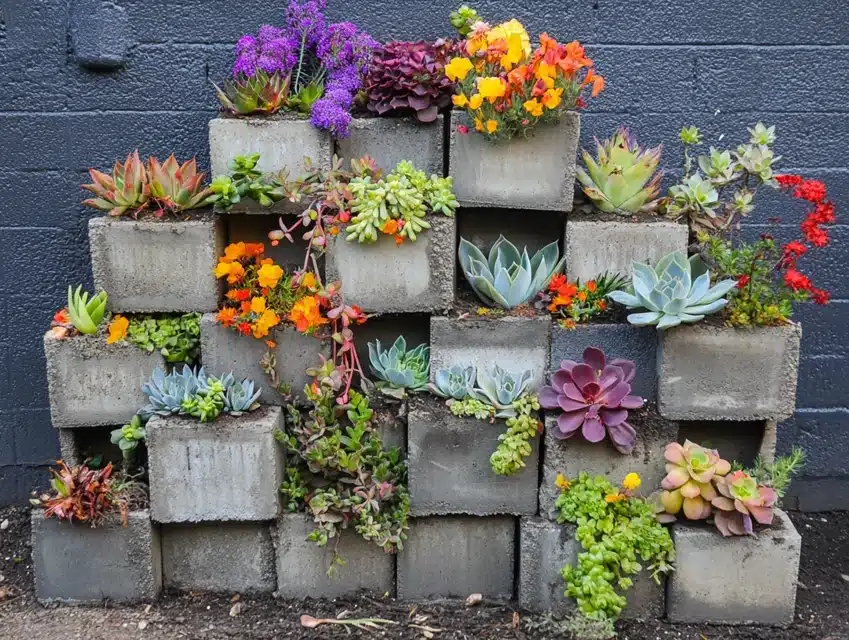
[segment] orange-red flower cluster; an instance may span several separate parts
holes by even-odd
[[[562,316],[565,328],[572,328],[579,322],[586,321],[593,315],[604,312],[609,308],[606,298],[607,291],[600,290],[596,280],[590,280],[582,284],[577,281],[571,282],[562,274],[557,274],[552,279],[548,287],[547,293],[543,295],[544,299],[551,301],[546,308],[552,313],[556,313]]]

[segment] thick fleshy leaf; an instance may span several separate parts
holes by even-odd
[[[690,479],[686,470],[680,467],[675,467],[669,471],[662,481],[661,486],[663,489],[670,490],[678,489],[688,482]]]
[[[608,363],[601,372],[598,381],[600,389],[603,392],[607,391],[618,383],[624,381],[625,375],[621,368]]]
[[[645,403],[644,399],[638,396],[634,395],[627,395],[620,401],[619,406],[626,409],[639,409],[643,407]]]
[[[574,367],[571,372],[572,379],[578,388],[584,390],[588,385],[596,383],[595,372],[594,370],[590,365],[581,363]]]
[[[662,316],[661,312],[652,311],[650,312],[631,314],[627,316],[627,319],[630,324],[637,326],[649,326],[657,323]]]
[[[714,523],[717,529],[719,530],[723,537],[729,537],[733,535],[729,527],[729,522],[730,518],[724,512],[720,512],[714,515]]]
[[[552,376],[551,381],[554,388],[560,392],[565,384],[573,382],[569,371],[562,369],[558,369]]]
[[[628,455],[632,452],[636,442],[636,431],[631,425],[626,422],[622,422],[614,426],[608,426],[608,433],[615,448],[624,455]]]
[[[573,382],[570,381],[563,385],[562,390],[566,397],[577,402],[583,402],[585,401],[584,397],[582,393]]]
[[[661,495],[661,503],[668,513],[673,514],[679,513],[683,505],[683,497],[678,490],[674,491],[663,491]]]
[[[774,517],[774,511],[772,507],[754,506],[749,506],[748,508],[751,515],[757,522],[764,525],[768,525],[772,524]]]
[[[558,399],[559,403],[559,408],[564,411],[586,411],[589,407],[588,403],[575,401],[568,398],[564,395],[560,395]]]
[[[711,500],[712,505],[718,509],[725,511],[734,511],[734,506],[733,501],[723,496],[719,496]]]
[[[649,291],[655,287],[659,281],[656,273],[654,269],[648,265],[633,260],[632,265],[633,277],[642,281],[646,286]]]
[[[619,407],[623,399],[630,393],[631,389],[630,384],[623,382],[619,382],[605,394],[604,399],[606,406],[612,408]]]
[[[683,510],[686,517],[691,520],[699,520],[707,517],[705,514],[705,506],[707,503],[700,497],[687,498],[685,495],[683,502]]]
[[[704,273],[695,280],[686,300],[686,306],[692,306],[698,304],[710,289],[710,277],[708,273]]]
[[[602,418],[603,423],[608,427],[618,425],[628,419],[628,412],[626,409],[616,408],[612,409],[606,408],[602,408],[599,412]]]
[[[612,300],[629,308],[638,308],[643,306],[640,300],[634,295],[621,290],[609,293],[607,297]]]
[[[583,354],[584,363],[590,366],[593,372],[599,372],[604,370],[606,362],[604,353],[602,350],[595,347],[587,347]]]
[[[701,491],[697,483],[690,480],[680,488],[682,495],[686,498],[695,498],[701,495]]]
[[[717,300],[725,295],[737,285],[737,281],[732,279],[726,279],[714,285],[699,301],[700,304],[707,304]]]
[[[543,386],[539,392],[539,400],[540,406],[546,409],[553,409],[559,406],[558,398],[559,394],[552,386]],[[439,373],[437,376],[437,384],[439,381]]]
[[[630,383],[634,378],[636,374],[636,366],[634,361],[620,358],[617,358],[610,362],[608,366],[614,366],[620,368],[623,374],[623,381]]]
[[[702,316],[714,313],[724,308],[728,304],[728,300],[724,299],[721,299],[707,304],[688,307],[683,312],[690,315],[700,315]]]
[[[558,430],[562,433],[567,434],[571,434],[581,427],[584,422],[584,419],[586,415],[586,411],[576,411],[574,412],[565,412],[560,414],[557,419]]]
[[[587,414],[583,423],[582,434],[587,441],[594,443],[600,442],[605,438],[606,431],[599,415]]]
[[[685,451],[683,447],[678,442],[671,442],[665,447],[664,456],[668,462],[678,465],[683,465],[687,463],[684,455]]]
[[[657,323],[657,330],[663,330],[677,326],[681,324],[681,318],[677,315],[670,315],[664,314]]]

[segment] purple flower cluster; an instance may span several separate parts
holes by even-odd
[[[239,39],[236,46],[236,59],[232,72],[233,76],[242,76],[253,77],[257,71],[263,71],[269,74],[278,73],[284,76],[292,70],[297,63],[297,57],[298,43],[280,29],[270,25],[262,25],[256,35],[246,34]]]

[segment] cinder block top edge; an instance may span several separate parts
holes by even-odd
[[[186,220],[163,219],[159,220],[136,220],[129,216],[97,216],[89,219],[88,225],[91,230],[123,225],[128,229],[133,228],[157,230],[165,230],[183,227],[212,227],[219,224],[223,224],[223,218],[219,215],[213,213],[211,208],[198,210],[199,217]]]
[[[176,414],[168,416],[153,415],[147,425],[149,435],[161,431],[177,430],[186,431],[204,431],[212,433],[221,430],[251,431],[264,433],[268,431],[268,425],[278,423],[282,418],[282,406],[262,404],[257,410],[238,416],[230,416],[223,413],[213,421],[205,423],[194,417]]]
[[[602,228],[606,229],[636,227],[642,226],[655,228],[660,227],[676,231],[688,232],[688,226],[682,222],[678,222],[657,217],[633,220],[626,216],[622,216],[622,220],[600,219],[593,219],[591,215],[583,215],[579,218],[574,217],[567,215],[566,222],[566,228],[573,227],[585,227],[597,229]]]

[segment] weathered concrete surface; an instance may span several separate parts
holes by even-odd
[[[158,352],[148,353],[127,342],[106,344],[103,333],[58,340],[48,331],[43,339],[52,422],[55,428],[84,427],[125,424],[148,401],[141,388],[156,368],[164,368],[164,359]]]
[[[130,219],[103,217],[92,218],[89,222],[89,237],[95,288],[108,292],[108,308],[115,312],[204,312],[217,310],[222,288],[221,283],[213,276],[218,256],[222,255],[226,236],[223,220],[216,215],[201,219],[178,221],[134,221]]]
[[[567,218],[564,240],[566,263],[566,273],[571,281],[577,279],[583,282],[596,278],[605,272],[612,274],[621,274],[630,280],[633,261],[654,265],[663,256],[674,251],[687,251],[689,231],[687,225],[669,221],[655,220],[647,222],[594,220],[588,215],[578,218]]]
[[[462,205],[471,207],[484,206],[539,210],[570,211],[572,206],[578,141],[580,134],[580,115],[575,112],[567,112],[557,124],[536,126],[525,138],[519,136],[502,143],[492,143],[476,132],[472,126],[466,135],[457,131],[460,125],[470,126],[468,116],[460,115],[452,118],[451,127],[449,161],[449,173],[454,179],[455,194]]]
[[[464,418],[454,416],[442,399],[428,397],[412,400],[408,417],[408,472],[412,515],[418,516],[460,513],[483,516],[497,514],[530,515],[537,513],[537,489],[539,473],[539,438],[534,438],[532,454],[525,460],[526,467],[510,477],[494,474],[489,459],[499,443],[497,438],[507,430],[503,420],[499,419],[493,424],[470,417]]]
[[[698,623],[788,625],[793,622],[801,547],[801,537],[784,511],[776,510],[773,526],[759,528],[757,536],[723,538],[715,528],[707,526],[691,526],[678,522],[673,528],[673,538],[677,553],[676,570],[672,575],[668,596],[667,615],[671,622]]]
[[[278,511],[278,489],[283,477],[284,453],[274,438],[274,431],[285,427],[280,407],[263,406],[254,412],[236,418],[224,415],[207,424],[193,418],[153,416],[147,425],[147,445],[149,462],[151,513],[155,522],[256,521],[275,519]]]
[[[408,446],[407,427],[408,406],[406,400],[398,403],[380,398],[372,398],[370,406],[374,411],[373,421],[385,449],[398,447],[401,451],[402,455],[406,459]]]
[[[412,117],[395,118],[389,117],[355,117],[350,124],[348,137],[336,140],[336,154],[345,160],[346,169],[351,159],[360,159],[366,156],[373,158],[384,174],[391,172],[400,161],[407,160],[413,163],[415,167],[429,175],[435,174],[441,177],[444,173],[443,161],[445,130],[445,118],[441,113],[433,123],[421,123]]]
[[[511,599],[513,595],[516,519],[509,516],[476,517],[472,516],[438,516],[412,520],[404,550],[398,556],[398,598],[407,600],[430,599],[451,597],[464,598],[473,593],[480,593],[487,599]]]
[[[380,233],[377,242],[370,244],[361,244],[355,241],[349,242],[344,238],[344,228],[338,236],[330,236],[326,258],[327,281],[341,280],[346,303],[357,305],[367,312],[386,313],[405,313],[443,311],[449,309],[454,303],[456,237],[455,220],[438,212],[426,216],[431,228],[418,235],[415,242],[406,241],[399,247],[392,236]]]
[[[791,417],[795,409],[801,330],[800,324],[750,329],[735,329],[702,325],[678,326],[661,333],[658,351],[658,399],[660,412],[664,417],[681,420],[718,419],[741,420],[780,420]]]
[[[395,591],[395,555],[386,553],[374,543],[364,539],[353,529],[344,530],[336,545],[336,540],[331,540],[326,547],[320,547],[305,537],[316,528],[314,522],[303,514],[284,514],[278,518],[274,539],[276,551],[277,591],[282,597],[296,598],[313,597],[332,598],[355,594],[364,591],[381,596],[387,592],[392,596]],[[333,547],[344,561],[344,566],[337,566],[332,576],[327,576],[327,570],[333,565]]]
[[[272,592],[276,587],[276,577],[274,565],[274,549],[269,524],[254,522],[247,523],[218,522],[205,524],[182,524],[164,525],[161,532],[164,587],[187,591],[248,593],[253,592]]]
[[[121,603],[131,603],[156,599],[161,589],[162,581],[159,529],[152,523],[148,511],[131,512],[128,516],[127,528],[123,527],[117,514],[111,515],[105,525],[93,528],[86,524],[61,522],[54,518],[45,518],[43,510],[37,507],[32,513],[32,537],[36,595],[41,602],[60,602],[78,604],[98,604],[106,600]]]
[[[533,375],[533,386],[537,387],[542,384],[547,370],[550,350],[550,320],[547,316],[527,317],[508,316],[494,319],[459,319],[451,317],[433,316],[431,320],[430,350],[431,380],[435,379],[437,373],[456,364],[488,369],[497,364],[511,373],[518,373],[530,368]]]

